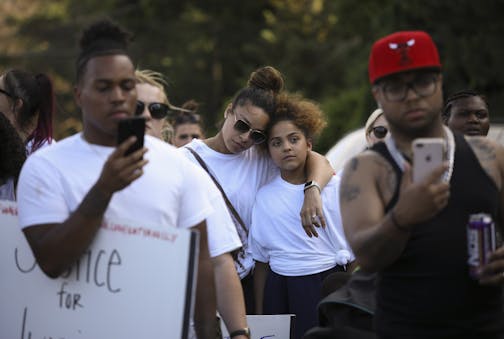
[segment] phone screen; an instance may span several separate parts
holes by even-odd
[[[134,117],[120,120],[118,124],[117,145],[119,145],[129,138],[129,137],[134,135],[137,139],[133,145],[131,145],[125,153],[125,157],[126,156],[142,148],[144,144],[145,126],[145,117]]]

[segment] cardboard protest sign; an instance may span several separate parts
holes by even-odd
[[[140,223],[109,221],[103,224],[91,246],[67,272],[57,279],[50,279],[40,270],[17,222],[17,206],[13,203],[0,200],[0,338],[42,339],[103,338],[185,338],[187,334],[194,289],[194,279],[197,260],[198,236],[196,232],[171,228],[161,232],[148,228]]]

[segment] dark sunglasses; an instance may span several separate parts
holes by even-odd
[[[170,112],[170,110],[169,106],[163,103],[159,103],[153,102],[154,103],[149,103],[147,107],[153,119],[162,119],[166,117]],[[136,110],[134,114],[138,116],[142,114],[145,108],[145,103],[142,101],[138,100]]]
[[[180,139],[184,140],[189,138],[194,139],[200,139],[201,137],[201,135],[197,134],[182,134],[177,137],[179,139]]]
[[[10,93],[2,89],[0,89],[0,93],[2,93],[7,96],[11,98],[14,98],[14,96]]]
[[[384,126],[377,126],[372,128],[372,132],[376,138],[381,139],[385,138],[388,132],[388,129]]]
[[[252,129],[249,124],[242,120],[237,118],[236,114],[233,110],[233,114],[235,118],[235,122],[234,126],[233,126],[235,130],[243,134],[244,133],[250,132],[249,136],[250,138],[254,143],[255,144],[259,144],[265,141],[267,138],[264,132],[261,131],[256,129]]]

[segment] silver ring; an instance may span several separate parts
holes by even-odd
[[[312,218],[312,219],[316,219],[317,215],[313,215]]]

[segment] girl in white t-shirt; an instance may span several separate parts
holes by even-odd
[[[283,79],[281,73],[272,67],[261,67],[253,72],[248,82],[248,86],[240,90],[224,112],[224,121],[221,129],[215,136],[202,140],[195,139],[186,146],[185,152],[188,158],[197,163],[194,155],[187,148],[191,149],[201,157],[210,173],[220,185],[239,216],[243,223],[236,222],[237,229],[243,244],[243,249],[236,253],[235,259],[237,271],[240,276],[245,298],[247,314],[255,313],[252,275],[254,263],[248,250],[248,233],[251,223],[252,209],[256,194],[259,188],[271,180],[278,172],[267,153],[255,146],[266,140],[265,130],[276,105],[276,97],[283,89]],[[316,235],[319,230],[314,227],[325,223],[322,212],[322,207],[319,190],[312,188],[306,191],[305,202],[296,212],[302,212],[302,226],[300,221],[297,227],[301,230],[305,227],[306,237]],[[326,158],[311,151],[307,163],[307,179],[316,181],[324,186],[332,176],[333,170]],[[311,215],[317,215],[321,219],[312,220]]]
[[[354,258],[344,236],[339,212],[338,185],[335,175],[322,191],[323,210],[326,220],[326,228],[319,230],[318,237],[308,238],[299,226],[300,220],[298,211],[303,203],[304,184],[307,180],[305,170],[307,157],[312,148],[312,139],[325,125],[321,112],[316,104],[293,95],[284,95],[278,99],[276,112],[269,125],[267,147],[272,160],[280,169],[280,173],[268,184],[262,187],[257,194],[252,216],[252,225],[249,237],[249,245],[256,264],[255,277],[256,305],[263,314],[296,314],[295,338],[301,338],[306,331],[317,324],[317,305],[321,298],[322,281],[330,273],[344,269]]]

